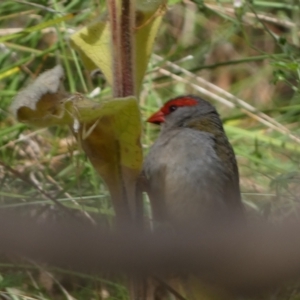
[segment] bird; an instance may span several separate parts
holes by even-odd
[[[160,125],[161,129],[158,137],[151,147],[144,161],[142,173],[145,188],[150,200],[155,228],[172,228],[172,233],[177,230],[190,225],[197,225],[204,220],[216,219],[225,214],[233,214],[243,215],[244,208],[242,203],[239,182],[239,172],[234,151],[225,133],[221,119],[215,107],[207,101],[195,95],[184,95],[169,100],[156,112],[148,118],[147,122]],[[184,291],[188,299],[225,299],[223,292],[221,297],[215,297],[215,292],[219,293],[215,287],[204,285],[195,276],[176,276],[172,279],[168,278],[168,282],[176,282],[170,285],[177,290]]]
[[[178,96],[168,101],[155,113],[149,117],[146,121],[161,126],[160,134],[150,149],[143,165],[143,173],[146,183],[146,191],[149,195],[154,221],[158,223],[168,222],[175,226],[180,226],[199,221],[202,218],[210,218],[226,212],[243,212],[239,182],[239,173],[234,151],[226,135],[219,115],[215,107],[207,101],[195,95]]]
[[[159,110],[149,117],[146,121],[161,126],[160,134],[150,149],[144,161],[142,173],[145,190],[149,197],[152,210],[154,229],[171,229],[173,233],[183,228],[187,228],[203,224],[203,220],[216,220],[220,217],[228,214],[242,216],[244,215],[244,208],[242,203],[239,182],[239,172],[234,151],[225,133],[221,119],[215,107],[207,101],[195,95],[183,95],[167,101]],[[207,284],[192,274],[174,275],[165,279],[166,285],[183,295],[188,299],[233,299],[226,292],[213,285]],[[162,296],[154,299],[168,299],[168,292],[164,287],[158,286],[157,290]]]
[[[221,119],[215,107],[207,101],[195,95],[183,95],[167,101],[159,110],[149,117],[146,121],[161,126],[160,134],[151,147],[144,161],[142,174],[145,190],[149,197],[152,211],[154,230],[171,230],[172,235],[183,228],[196,228],[206,220],[218,220],[220,216],[244,215],[244,209],[241,198],[238,167],[234,151],[225,133]],[[196,274],[172,274],[163,279],[164,285],[157,285],[154,299],[169,299],[170,291],[176,292],[191,300],[202,299],[233,299],[231,295],[218,287],[202,281]],[[167,285],[171,289],[166,289]]]

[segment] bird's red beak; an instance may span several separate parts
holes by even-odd
[[[161,111],[159,111],[155,113],[147,119],[147,122],[160,125],[160,124],[165,122],[165,116],[163,112]]]

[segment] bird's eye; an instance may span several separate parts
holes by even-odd
[[[172,112],[176,110],[177,108],[177,106],[173,105],[169,107],[169,111]]]

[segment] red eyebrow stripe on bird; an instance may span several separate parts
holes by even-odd
[[[183,98],[178,98],[170,100],[163,106],[161,110],[164,114],[168,114],[169,112],[169,108],[174,105],[175,106],[179,107],[186,106],[194,106],[198,104],[197,100],[194,99],[190,97],[181,97]]]

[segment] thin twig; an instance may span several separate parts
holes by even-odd
[[[63,188],[60,186],[58,182],[53,179],[50,175],[48,175],[45,177],[61,191],[65,193],[63,194],[73,202],[75,206],[80,207],[80,205],[69,193],[65,192]],[[96,224],[95,220],[91,217],[87,211],[81,209],[82,214],[94,225],[96,225]]]
[[[7,169],[10,172],[18,178],[33,187],[46,197],[49,199],[60,208],[69,214],[72,215],[70,210],[59,202],[59,201],[50,195],[42,189],[35,183],[33,182],[18,171],[14,169],[6,164],[4,162],[0,161],[0,165]]]
[[[282,26],[286,28],[292,28],[296,27],[296,24],[293,22],[285,20],[281,20],[275,17],[262,14],[259,14],[255,15],[254,13],[246,12],[244,15],[244,17],[252,19],[257,18],[262,21],[263,21],[277,25]],[[235,9],[230,7],[222,7],[215,5],[206,3],[205,5],[211,9],[216,10],[223,13],[227,13],[234,16],[235,14]]]

